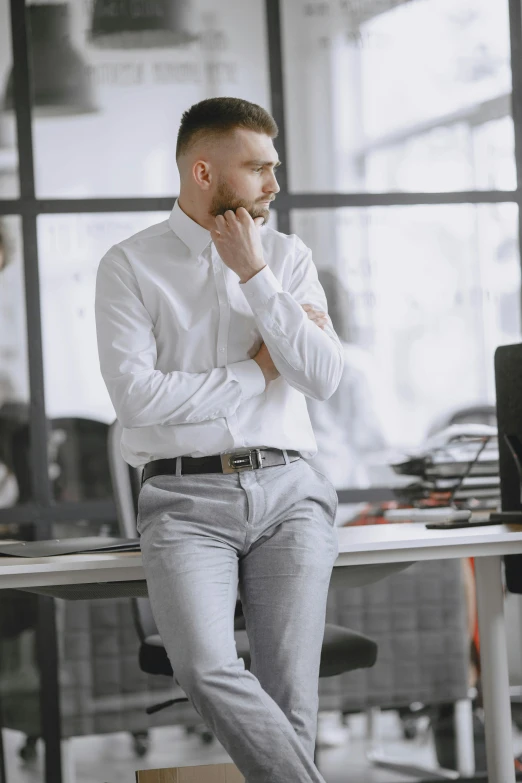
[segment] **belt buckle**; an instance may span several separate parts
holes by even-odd
[[[260,449],[249,449],[245,451],[239,451],[232,454],[220,454],[223,473],[229,474],[246,470],[253,470],[262,467],[263,458]],[[254,464],[253,459],[254,453],[258,464]]]

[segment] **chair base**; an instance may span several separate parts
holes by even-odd
[[[416,777],[429,775],[431,780],[459,780],[461,777],[457,771],[443,768],[411,763],[408,757],[400,758],[395,756],[387,755],[384,751],[378,750],[374,750],[367,753],[367,758],[370,763],[375,766],[395,771],[399,773]]]

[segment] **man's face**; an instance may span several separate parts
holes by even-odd
[[[248,211],[252,218],[263,217],[266,224],[269,214],[269,206],[279,189],[274,171],[279,164],[278,157],[271,138],[267,135],[241,129],[238,129],[226,139],[216,155],[213,167],[216,174],[216,181],[209,212],[213,216],[222,215],[228,210],[236,211],[239,207],[243,207]]]

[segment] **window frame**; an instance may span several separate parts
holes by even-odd
[[[25,4],[19,0],[10,0],[14,92],[19,166],[19,194],[18,198],[0,199],[0,215],[21,217],[24,264],[30,403],[30,419],[32,502],[0,509],[0,524],[16,524],[31,523],[38,527],[38,538],[52,537],[52,523],[56,521],[113,520],[117,514],[113,501],[55,502],[49,477],[47,445],[48,425],[46,417],[42,339],[40,285],[37,240],[37,218],[45,214],[170,211],[176,196],[156,197],[57,199],[38,199],[35,192],[34,155],[32,130],[31,83]],[[515,190],[480,190],[453,192],[393,192],[383,193],[329,192],[291,193],[288,188],[282,37],[281,0],[265,0],[271,111],[280,130],[276,144],[282,165],[278,169],[279,192],[277,202],[278,230],[290,234],[291,210],[383,206],[459,204],[480,204],[509,202],[518,204],[518,228],[519,254],[522,243],[522,0],[508,0],[509,14],[512,84],[512,112],[514,127],[517,186]],[[340,503],[393,499],[393,493],[387,487],[372,488],[338,490]]]

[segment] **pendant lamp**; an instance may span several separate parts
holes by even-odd
[[[27,5],[28,23],[28,42],[32,61],[33,105],[35,116],[63,116],[90,113],[96,111],[93,94],[93,88],[88,69],[81,57],[73,48],[69,36],[69,6],[65,3]],[[13,74],[11,69],[7,82],[4,103],[4,108],[11,111],[14,107],[13,86]]]
[[[197,36],[190,32],[191,0],[94,0],[92,23],[89,39],[93,46],[111,49],[127,49],[181,46],[196,40]]]

